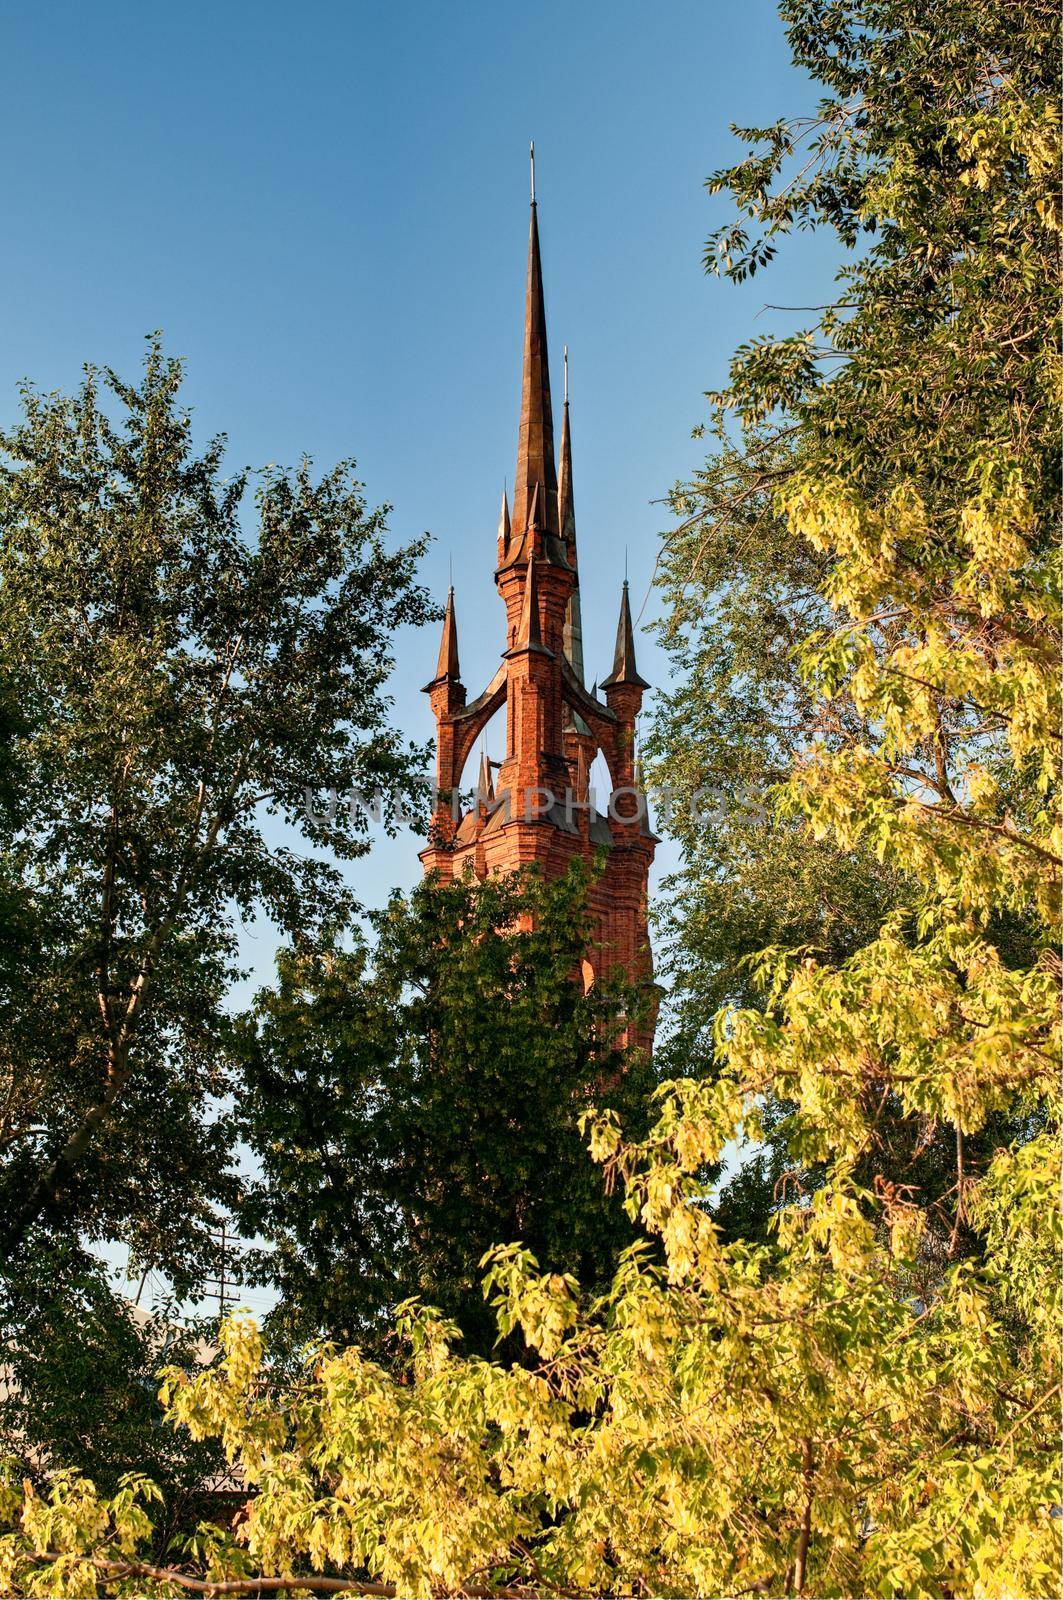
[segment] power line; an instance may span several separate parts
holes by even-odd
[[[243,1250],[238,1241],[239,1236],[231,1230],[231,1221],[223,1215],[219,1220],[217,1228],[211,1232],[211,1239],[216,1242],[217,1275],[204,1280],[203,1299],[217,1299],[219,1308],[218,1313],[219,1321],[225,1317],[227,1297],[235,1303],[237,1296],[232,1291],[243,1288],[238,1265]]]

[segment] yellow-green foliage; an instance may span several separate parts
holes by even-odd
[[[159,1490],[148,1480],[138,1475],[127,1475],[111,1499],[100,1496],[90,1481],[71,1472],[58,1472],[43,1496],[27,1481],[19,1485],[6,1473],[0,1480],[0,1593],[68,1597],[73,1600],[96,1594],[98,1583],[110,1567],[117,1576],[107,1592],[132,1594],[146,1591],[141,1582],[124,1581],[117,1575],[132,1562],[153,1529],[146,1507],[160,1499]]]
[[[609,1293],[593,1306],[515,1246],[495,1252],[487,1279],[504,1330],[519,1324],[539,1364],[508,1369],[459,1355],[450,1327],[413,1305],[402,1313],[412,1361],[400,1380],[351,1350],[312,1352],[302,1380],[276,1393],[266,1380],[257,1330],[241,1318],[228,1324],[220,1366],[193,1379],[173,1371],[164,1389],[174,1422],[221,1437],[253,1496],[236,1544],[214,1541],[212,1574],[362,1573],[406,1596],[513,1583],[598,1593],[1036,1596],[1058,1592],[1058,1136],[1056,964],[1047,955],[1025,970],[1006,967],[984,928],[997,906],[1048,914],[1056,901],[1055,840],[1045,818],[1057,806],[1055,754],[1047,734],[1050,664],[1031,651],[999,651],[994,675],[945,635],[925,648],[918,676],[955,694],[968,669],[1005,717],[1016,760],[1029,765],[1040,796],[1032,824],[995,820],[977,789],[954,802],[906,796],[894,761],[926,717],[887,654],[863,653],[847,669],[880,704],[883,744],[847,766],[811,755],[789,793],[818,827],[869,831],[925,883],[922,929],[892,927],[840,971],[776,958],[774,1008],[721,1017],[718,1034],[728,1068],[718,1083],[675,1082],[662,1092],[657,1126],[635,1147],[608,1115],[589,1124],[593,1153],[620,1182],[649,1239],[628,1254]],[[916,1193],[860,1193],[851,1174],[887,1093],[909,1111],[975,1134],[995,1112],[1027,1116],[1030,1136],[999,1152],[981,1177],[959,1178],[959,1202],[986,1242],[980,1264],[925,1258],[926,1221]],[[5,1493],[0,1585],[5,1592],[80,1595],[133,1582],[89,1558],[131,1551],[147,1533],[134,1484],[106,1505],[84,1483],[59,1479],[49,1499]],[[774,1246],[723,1245],[705,1208],[697,1171],[739,1133],[757,1134],[757,1104],[768,1090],[794,1103],[795,1146],[828,1165],[825,1185],[785,1207]],[[833,490],[804,486],[798,516],[830,529]],[[1023,628],[1014,592],[994,603],[984,587],[983,614]],[[863,538],[857,516],[840,519],[847,542]]]
[[[922,932],[893,928],[840,971],[774,960],[775,1008],[721,1017],[718,1034],[729,1067],[719,1082],[676,1082],[661,1092],[659,1120],[644,1144],[629,1146],[612,1116],[590,1120],[592,1152],[620,1180],[649,1240],[629,1253],[608,1295],[588,1306],[571,1279],[547,1275],[516,1245],[495,1252],[486,1281],[504,1331],[519,1324],[539,1364],[508,1369],[458,1354],[451,1327],[411,1304],[400,1319],[412,1359],[400,1380],[351,1350],[311,1352],[302,1380],[276,1393],[266,1380],[258,1331],[246,1318],[228,1323],[219,1367],[192,1379],[174,1370],[163,1389],[174,1420],[199,1435],[220,1434],[252,1497],[236,1543],[214,1540],[210,1574],[362,1573],[409,1596],[510,1584],[598,1593],[1034,1596],[1057,1593],[1058,1269],[1057,1015],[1050,959],[1022,972],[1005,967],[982,926],[994,906],[1054,905],[1050,836],[1036,827],[974,828],[978,799],[934,809],[907,801],[881,748],[848,772],[812,759],[794,778],[791,798],[825,827],[875,827],[927,888]],[[986,1241],[982,1265],[925,1260],[925,1221],[916,1195],[859,1193],[850,1174],[887,1092],[909,1110],[973,1134],[997,1111],[1028,1114],[1031,1132],[962,1188],[961,1204]],[[70,1595],[131,1582],[87,1561],[110,1544],[126,1554],[146,1531],[133,1486],[105,1505],[83,1483],[59,1480],[49,1501],[7,1493],[2,1582],[8,1590]],[[773,1248],[722,1244],[704,1206],[697,1171],[740,1132],[757,1134],[757,1105],[768,1090],[795,1103],[796,1140],[829,1168],[825,1186],[785,1207]],[[893,695],[889,657],[863,656],[864,693],[881,695],[894,753],[922,722]],[[1055,806],[1053,753],[1017,689],[1014,738]],[[1026,670],[1035,705],[1050,693],[1048,661]],[[961,672],[945,639],[924,674]]]

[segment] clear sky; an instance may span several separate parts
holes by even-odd
[[[152,328],[188,363],[187,392],[200,438],[226,430],[234,463],[356,456],[371,501],[391,501],[395,536],[435,535],[423,576],[441,598],[453,563],[464,682],[473,696],[494,670],[502,644],[501,609],[492,585],[499,493],[515,462],[527,220],[527,143],[536,140],[542,242],[555,393],[563,341],[570,345],[575,482],[588,679],[608,670],[626,548],[636,610],[643,606],[666,513],[656,501],[700,458],[690,434],[736,343],[779,324],[763,303],[820,300],[828,259],[815,241],[804,241],[775,275],[738,289],[702,274],[701,247],[722,206],[703,190],[704,176],[739,151],[727,128],[810,108],[816,92],[793,68],[772,0],[508,2],[187,0],[179,6],[124,0],[8,2],[3,11],[0,112],[5,157],[4,240],[0,261],[0,418],[12,419],[20,377],[46,388],[75,386],[84,359],[135,371]],[[432,732],[423,685],[434,665],[436,637],[404,638],[394,688],[398,721],[415,738]],[[381,844],[353,873],[366,904],[418,876],[414,838]],[[260,929],[247,945],[259,979],[268,976],[274,942]],[[659,683],[665,670],[649,639],[641,642],[640,668]]]

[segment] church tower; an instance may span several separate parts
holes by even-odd
[[[647,881],[656,841],[650,829],[636,750],[636,721],[648,683],[638,674],[627,581],[622,586],[613,668],[601,686],[605,699],[585,687],[566,352],[560,461],[555,454],[544,295],[533,177],[524,330],[522,398],[512,512],[503,494],[497,537],[495,583],[504,608],[504,643],[499,667],[485,689],[470,702],[461,680],[454,589],[448,595],[436,673],[425,687],[436,722],[437,794],[430,841],[419,857],[427,870],[451,879],[470,871],[479,878],[535,862],[545,878],[561,876],[575,856],[590,861],[603,854],[605,867],[591,890],[590,908],[595,932],[582,967],[586,984],[619,966],[629,978],[653,980],[647,921]],[[497,765],[482,755],[471,801],[463,809],[458,788],[483,729],[504,708],[506,731],[505,758]],[[591,765],[601,753],[612,785],[600,813],[591,785]],[[648,1028],[636,1042],[650,1044]]]

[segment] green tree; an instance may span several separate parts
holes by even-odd
[[[218,1104],[229,1087],[226,994],[237,971],[238,920],[266,913],[285,931],[309,935],[350,908],[337,866],[294,850],[298,839],[349,859],[369,848],[363,818],[307,812],[306,792],[412,785],[416,757],[386,725],[394,629],[431,615],[413,574],[420,545],[388,550],[383,512],[369,512],[348,463],[316,478],[309,464],[259,473],[248,532],[250,473],[223,474],[221,439],[194,454],[189,416],[177,401],[182,369],[152,340],[140,386],[92,369],[76,397],[23,392],[24,419],[0,439],[0,666],[17,693],[11,755],[18,772],[18,814],[3,848],[8,874],[33,916],[33,948],[0,994],[2,1251],[12,1278],[35,1236],[125,1240],[136,1266],[162,1267],[179,1287],[193,1281],[206,1249],[212,1202],[232,1201],[231,1129]]]
[[[997,708],[919,669],[946,640],[953,663],[998,650],[1009,622],[986,620],[981,593],[988,567],[1023,564],[993,513],[1021,483],[1037,563],[1044,559],[1059,482],[1049,386],[1055,336],[1054,19],[1044,6],[947,5],[933,13],[891,2],[864,6],[784,5],[793,53],[830,91],[813,118],[738,131],[751,153],[709,181],[737,201],[738,215],[710,238],[705,264],[739,281],[765,266],[791,229],[830,228],[853,255],[814,325],[798,335],[754,340],[735,354],[728,391],[714,397],[718,449],[673,499],[682,521],[666,547],[661,571],[670,607],[663,630],[682,677],[659,717],[652,749],[666,777],[720,786],[723,820],[706,829],[679,825],[686,859],[665,914],[676,994],[675,1059],[699,1046],[718,1003],[751,1003],[756,947],[803,948],[805,959],[836,964],[863,946],[888,912],[920,914],[922,882],[880,829],[832,826],[798,802],[762,822],[756,802],[800,760],[852,774],[871,748],[893,803],[923,803],[927,828],[993,830],[1008,816],[1035,817],[1041,802]],[[946,1195],[1013,1130],[993,1123],[961,1155],[950,1126],[896,1121],[887,1101],[865,1172]],[[768,1120],[769,1143],[723,1192],[718,1213],[730,1227],[760,1229],[775,1208],[774,1189],[789,1167],[815,1183],[786,1141],[785,1107]],[[989,933],[1000,960],[1022,968],[1037,960],[1041,937],[1035,912],[1003,901],[992,908]],[[921,695],[922,735],[897,748],[883,719],[884,695],[863,692],[880,668],[909,694],[905,718]],[[863,605],[876,580],[872,539],[896,540],[913,588],[902,596],[883,583],[877,613]],[[859,552],[839,534],[848,517],[869,515]],[[986,814],[969,805],[972,778],[995,795]],[[1033,628],[1021,648],[1051,652],[1052,636]],[[940,1228],[955,1249],[956,1216],[940,1215]]]
[[[0,438],[0,1069],[0,1328],[13,1385],[3,1387],[0,1431],[34,1473],[66,1461],[108,1485],[138,1462],[170,1489],[171,1513],[181,1519],[205,1458],[162,1432],[149,1380],[168,1330],[131,1321],[91,1248],[103,1240],[123,1241],[134,1269],[160,1268],[182,1294],[208,1269],[215,1208],[234,1205],[230,986],[239,969],[238,923],[261,913],[300,936],[350,910],[338,868],[301,843],[352,859],[369,846],[356,817],[304,805],[307,790],[411,786],[416,758],[389,729],[386,690],[394,628],[430,614],[413,576],[419,546],[388,550],[383,512],[369,512],[348,463],[318,478],[308,465],[258,474],[224,474],[221,439],[197,455],[179,395],[181,368],[152,340],[139,386],[91,369],[75,397],[24,392],[22,421]]]
[[[17,737],[26,730],[18,711],[16,689],[5,671],[0,680],[0,997],[5,996],[21,970],[32,957],[35,943],[30,895],[20,881],[18,872],[9,850],[9,841],[23,815],[20,799],[22,787],[22,770],[15,752]]]
[[[3,1327],[4,1400],[0,1410],[0,1453],[39,1484],[47,1482],[56,1464],[89,1476],[105,1495],[116,1494],[126,1473],[148,1474],[164,1495],[164,1509],[154,1524],[151,1556],[162,1559],[177,1536],[187,1535],[211,1509],[210,1485],[225,1482],[227,1470],[223,1454],[215,1442],[196,1443],[166,1426],[158,1399],[158,1371],[165,1362],[180,1365],[190,1372],[209,1363],[218,1327],[185,1323],[171,1308],[159,1307],[146,1315],[114,1292],[103,1269],[75,1247],[58,1243],[35,1252],[32,1283],[24,1273],[16,1317]]]
[[[631,1228],[617,1200],[608,1198],[578,1130],[580,1113],[603,1098],[632,1122],[646,1099],[650,1067],[621,1048],[619,1017],[639,1002],[622,984],[585,991],[573,979],[588,938],[584,874],[549,883],[528,874],[448,884],[430,879],[374,917],[375,943],[283,955],[277,988],[260,995],[241,1096],[241,1127],[262,1168],[243,1208],[244,1226],[270,1241],[258,1267],[282,1292],[273,1327],[288,1340],[317,1336],[378,1347],[399,1303],[416,1294],[448,1309],[472,1350],[488,1351],[498,1331],[480,1292],[481,1257],[498,1240],[525,1239],[555,1270],[577,1272],[588,1285],[608,1282]]]
[[[774,489],[794,470],[793,440],[769,436],[763,429],[736,446],[719,415],[715,421],[718,449],[691,482],[677,486],[670,500],[681,520],[663,546],[657,577],[666,608],[657,630],[672,664],[672,687],[656,698],[652,726],[644,747],[652,778],[672,792],[666,829],[681,847],[681,867],[667,882],[655,908],[662,972],[669,978],[668,1031],[662,1054],[678,1067],[712,1051],[712,1019],[723,1004],[748,1004],[757,991],[749,959],[768,946],[807,947],[830,959],[842,959],[870,938],[903,895],[903,880],[866,850],[840,848],[832,839],[815,839],[800,822],[773,814],[772,791],[788,774],[797,751],[819,736],[837,742],[861,725],[849,704],[825,709],[802,680],[794,651],[800,641],[831,616],[822,589],[829,561],[796,536],[774,506]]]

